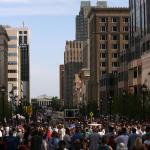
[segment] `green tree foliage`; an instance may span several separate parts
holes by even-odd
[[[112,110],[114,114],[119,114],[121,116],[125,115],[125,116],[129,118],[140,119],[142,115],[142,99],[141,95],[127,95],[123,97],[122,95],[118,96],[117,96],[113,98],[113,106]]]
[[[51,103],[53,110],[59,111],[60,109],[61,111],[61,107],[60,98],[59,100],[57,96],[54,97],[52,97],[52,105]]]

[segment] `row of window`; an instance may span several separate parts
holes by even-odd
[[[112,67],[119,67],[119,62],[112,62]],[[102,67],[106,67],[107,66],[107,62],[100,62],[100,66]]]
[[[25,31],[19,31],[19,34],[27,34],[29,32]]]
[[[112,44],[111,48],[114,49],[119,49],[120,47],[120,45],[118,44]],[[101,44],[100,45],[100,49],[107,49],[107,44],[103,44],[105,43]],[[129,49],[129,44],[123,44],[123,49]]]
[[[100,32],[108,32],[108,27],[106,26],[100,26]],[[111,31],[114,32],[119,32],[120,30],[119,26],[112,26]],[[129,27],[127,26],[123,26],[122,29],[124,32],[128,32],[129,31]]]
[[[8,61],[8,65],[17,65],[17,62],[15,61]]]
[[[9,40],[17,40],[17,36],[9,36]]]
[[[8,73],[17,73],[17,70],[8,70]]]
[[[10,52],[9,51],[8,56],[17,56],[17,53],[13,52]]]
[[[10,44],[9,43],[8,48],[17,48],[17,45],[16,44],[12,45],[14,44]]]
[[[112,17],[111,20],[111,22],[119,22],[120,21],[120,17]],[[108,18],[106,17],[100,17],[100,22],[108,22]],[[124,17],[123,20],[124,23],[128,23],[129,22],[129,18],[128,17]]]
[[[119,53],[112,53],[112,58],[119,58]],[[107,56],[107,54],[105,53],[100,53],[100,58],[106,58]]]
[[[17,78],[8,78],[8,81],[17,81]]]
[[[111,36],[111,40],[119,40],[120,39],[120,35],[118,34],[114,34]],[[107,38],[108,36],[104,34],[103,34],[101,35],[100,36],[100,40],[107,40]],[[129,40],[129,36],[127,35],[123,35],[123,40]]]

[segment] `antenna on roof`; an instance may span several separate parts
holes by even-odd
[[[24,20],[22,23],[24,29],[25,22],[24,24]]]

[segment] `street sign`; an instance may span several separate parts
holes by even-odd
[[[91,116],[89,117],[91,117],[95,116],[94,115],[93,111],[92,113],[91,111],[89,115]]]

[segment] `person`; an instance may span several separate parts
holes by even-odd
[[[63,138],[65,135],[65,129],[63,125],[60,125],[60,131],[59,129],[60,139],[63,140]]]
[[[129,136],[128,143],[128,149],[131,150],[134,144],[136,139],[138,136],[136,132],[136,128],[132,128],[132,132]]]
[[[108,129],[108,133],[106,135],[108,138],[109,139],[108,144],[109,145],[114,149],[116,148],[116,144],[114,140],[115,138],[114,127],[113,126],[109,126]]]
[[[48,143],[49,146],[48,146],[50,150],[54,150],[58,149],[58,144],[60,140],[59,137],[58,133],[55,131],[53,131],[52,134],[52,136]]]
[[[71,150],[71,140],[70,131],[67,127],[66,129],[66,132],[64,137],[63,138],[64,142],[65,140],[66,148],[70,150]]]
[[[0,150],[5,150],[6,148],[5,149],[5,144],[1,136],[0,138]]]
[[[108,136],[104,135],[102,138],[102,142],[99,147],[98,150],[113,150],[111,146],[108,145],[109,140]]]
[[[30,150],[30,148],[28,146],[28,141],[24,141],[19,147],[19,150]]]
[[[96,127],[95,129],[94,127],[93,132],[89,137],[89,150],[97,150],[98,149],[101,138],[101,137],[98,133],[98,131]]]
[[[31,139],[31,150],[41,150],[42,140],[41,134],[40,136],[39,133],[37,129],[34,131],[34,133]]]
[[[13,133],[10,129],[9,131],[9,135],[8,136],[4,138],[4,142],[7,144],[5,144],[6,146],[6,150],[16,150],[18,148],[19,142],[17,138],[18,137],[14,137],[13,134]]]
[[[46,133],[43,137],[41,148],[41,150],[48,150],[48,143],[47,139],[47,135]]]
[[[128,149],[127,144],[128,144],[128,140],[129,136],[127,135],[127,131],[125,127],[123,127],[121,131],[121,135],[120,135],[113,140],[116,142],[117,146],[115,147],[119,146],[120,143],[124,143],[126,149]]]
[[[147,150],[143,143],[142,144],[142,139],[139,137],[137,137],[133,146],[131,150]]]
[[[74,149],[76,150],[77,148],[77,150],[81,148],[82,138],[82,136],[78,127],[76,127],[75,130],[75,132],[72,137],[71,140],[73,148]]]
[[[60,140],[58,144],[59,148],[56,150],[69,150],[65,148],[66,144],[64,140]]]

